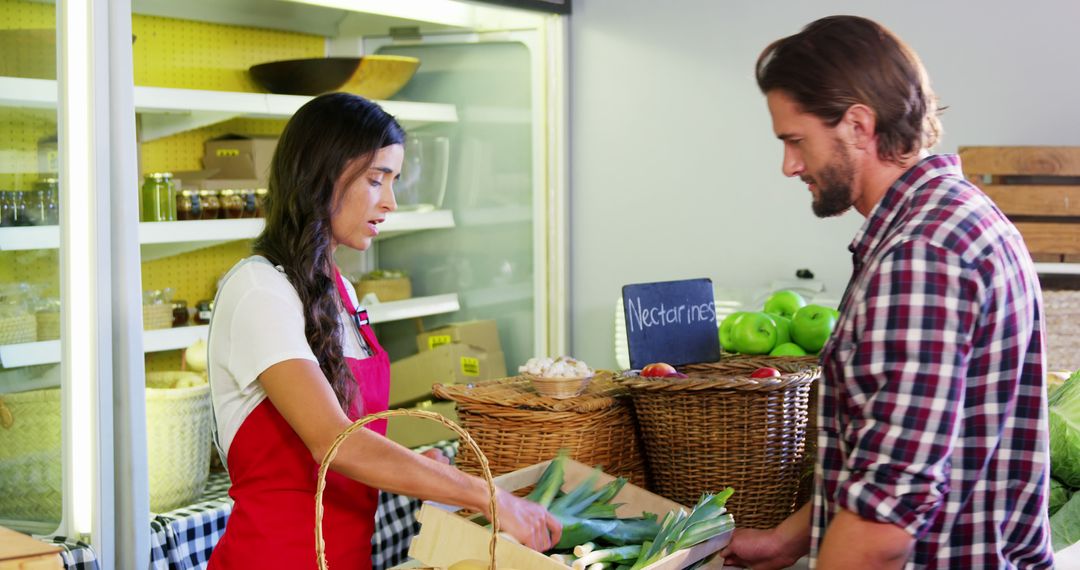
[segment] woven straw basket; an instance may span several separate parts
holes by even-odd
[[[1067,370],[1072,371],[1080,369],[1080,291],[1062,290],[1043,290],[1047,350],[1047,365],[1049,370]]]
[[[562,449],[568,450],[571,458],[588,465],[601,465],[608,474],[625,477],[637,486],[645,487],[647,479],[644,456],[628,391],[613,381],[611,373],[597,372],[581,395],[567,400],[540,395],[528,379],[517,376],[465,385],[433,385],[433,395],[456,402],[459,421],[485,450],[493,472],[499,475],[550,459]],[[480,474],[479,459],[464,448],[456,461],[463,471]]]
[[[52,522],[61,520],[62,498],[61,390],[56,388],[0,395],[0,518],[29,521]],[[166,388],[194,373],[148,373],[146,395],[150,498],[150,508],[157,513],[189,504],[199,497],[205,487],[209,472],[210,410],[209,386],[205,384],[187,388]]]
[[[0,345],[34,342],[37,340],[37,320],[33,313],[24,313],[0,317]]]
[[[315,519],[316,551],[317,562],[320,570],[329,570],[325,557],[325,542],[322,529],[324,510],[322,500],[326,483],[326,475],[338,449],[348,437],[368,423],[382,419],[397,416],[407,416],[427,419],[441,424],[457,433],[468,450],[472,452],[477,459],[481,475],[487,483],[489,492],[489,508],[491,515],[492,534],[489,544],[489,570],[496,570],[496,549],[499,526],[496,499],[496,489],[490,468],[486,457],[470,434],[458,425],[436,413],[418,410],[390,410],[366,416],[355,422],[338,435],[321,462],[318,476],[315,500],[316,515]]]
[[[144,330],[157,330],[171,327],[173,322],[173,315],[171,303],[158,303],[156,304],[147,304],[142,306],[143,318],[143,326]]]
[[[771,528],[793,513],[809,455],[806,443],[811,385],[821,374],[814,357],[756,357],[734,356],[715,363],[691,365],[680,369],[689,379],[624,377],[619,381],[630,390],[641,428],[654,492],[683,504],[695,504],[704,491],[714,492],[730,485],[737,491],[727,504],[741,527]],[[780,378],[750,379],[750,372],[769,365],[784,373]]]

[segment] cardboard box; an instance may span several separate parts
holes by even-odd
[[[215,179],[256,179],[264,185],[269,176],[269,168],[277,143],[277,137],[248,137],[237,135],[226,135],[206,141],[204,147],[203,165],[205,169],[216,169]]]
[[[490,352],[465,344],[454,343],[439,346],[434,349],[401,359],[391,364],[391,379],[389,403],[390,407],[402,407],[431,398],[431,386],[436,383],[453,384],[467,383],[506,376],[505,359],[502,352]]]
[[[418,334],[417,339],[418,350],[423,352],[445,344],[460,343],[471,345],[489,352],[502,352],[496,321],[492,320],[477,320],[452,324]]]
[[[421,523],[420,530],[410,545],[409,556],[428,567],[445,568],[462,559],[487,560],[491,534],[489,530],[467,518],[430,502],[424,502],[417,518]],[[680,508],[689,508],[628,483],[610,503],[623,505],[616,510],[618,518],[638,516],[643,512],[657,513],[661,518],[669,511]],[[496,563],[499,568],[514,568],[520,570],[566,570],[568,567],[538,552],[500,537],[496,549]],[[730,531],[688,549],[677,551],[642,570],[679,570],[720,550],[730,542]],[[513,491],[535,484],[550,462],[546,461],[494,478],[497,487]],[[567,460],[563,490],[567,491],[577,486],[591,474],[593,468],[572,460]],[[615,478],[601,473],[597,485],[604,485]]]
[[[388,419],[388,426],[387,437],[392,440],[406,447],[413,448],[459,437],[457,433],[443,425],[427,419],[405,416],[395,416]],[[458,421],[455,402],[426,400],[409,409],[427,411],[437,413],[456,423]]]

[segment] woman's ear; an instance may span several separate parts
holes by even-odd
[[[864,150],[876,145],[876,115],[872,109],[863,104],[859,103],[850,106],[845,112],[842,121],[847,126],[852,137],[852,144],[857,148]]]

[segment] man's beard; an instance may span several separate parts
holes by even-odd
[[[852,192],[852,185],[854,177],[854,162],[841,141],[837,140],[835,159],[822,170],[819,176],[810,179],[810,182],[816,183],[818,191],[812,203],[812,208],[816,216],[823,218],[840,215],[852,207],[853,203]]]

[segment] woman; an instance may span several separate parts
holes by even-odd
[[[396,209],[393,186],[402,166],[404,133],[395,120],[376,105],[360,97],[339,93],[319,96],[301,108],[284,128],[271,166],[265,230],[254,242],[254,256],[238,263],[223,280],[216,298],[209,336],[209,365],[218,448],[225,458],[232,483],[230,494],[235,503],[225,531],[212,553],[209,568],[221,570],[236,568],[315,568],[314,497],[318,465],[337,435],[359,417],[387,409],[390,361],[357,306],[355,290],[339,274],[332,255],[338,245],[366,251],[388,213]],[[385,419],[353,434],[340,448],[327,476],[323,523],[328,565],[339,570],[371,567],[370,546],[378,489],[465,507],[489,514],[487,483],[432,458],[421,456],[385,438]],[[546,550],[560,538],[561,526],[544,508],[500,490],[497,499],[499,520],[504,530],[533,549]]]

